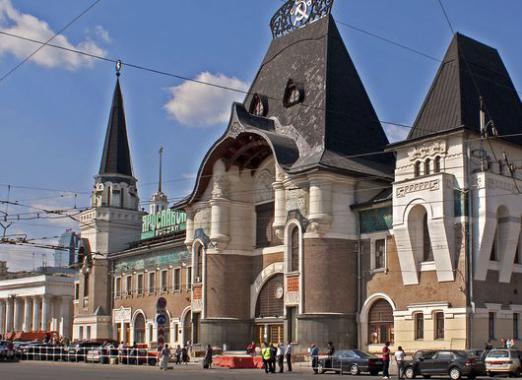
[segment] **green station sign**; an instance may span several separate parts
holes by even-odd
[[[184,231],[186,228],[186,215],[184,211],[167,209],[155,214],[151,214],[143,216],[142,221],[141,239],[143,240],[167,234]]]

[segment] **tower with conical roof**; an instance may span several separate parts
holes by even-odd
[[[80,227],[84,250],[83,255],[84,259],[80,266],[78,297],[78,302],[75,306],[75,313],[73,339],[112,339],[111,318],[112,307],[109,257],[112,253],[124,250],[133,242],[139,240],[140,236],[143,212],[139,210],[139,200],[136,185],[137,181],[133,174],[123,101],[118,68],[116,81],[99,171],[95,178],[94,187],[91,196],[91,208],[80,214]]]

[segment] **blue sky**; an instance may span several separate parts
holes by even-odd
[[[9,198],[34,207],[49,209],[74,207],[74,192],[79,207],[88,206],[88,195],[98,168],[114,83],[114,64],[89,60],[46,47],[12,74],[0,83],[0,116],[1,140],[0,201],[7,198],[7,184],[14,185]],[[163,0],[143,1],[103,0],[64,32],[55,43],[192,78],[197,78],[245,89],[252,80],[271,40],[268,24],[272,15],[283,2],[275,0]],[[155,189],[157,178],[157,152],[161,144],[165,147],[164,190],[172,200],[178,199],[191,190],[195,173],[203,156],[213,141],[223,133],[231,101],[243,99],[241,95],[183,82],[173,78],[125,67],[121,76],[135,174],[139,181],[141,200],[147,201]],[[439,63],[343,26],[338,26],[380,119],[411,125],[438,67]],[[335,19],[386,37],[441,59],[452,37],[437,0],[336,0],[333,12]],[[445,0],[446,9],[456,30],[495,47],[499,50],[517,88],[522,90],[522,52],[520,48],[522,3],[518,0]],[[91,4],[93,0],[0,0],[0,29],[44,40],[61,28]],[[31,238],[48,237],[60,234],[67,227],[76,227],[71,219],[17,221],[9,229],[9,233],[25,233]],[[0,77],[39,46],[0,35]],[[29,247],[14,248],[2,245],[0,255],[12,269],[30,268],[41,263],[43,252]],[[393,141],[408,131],[389,126],[387,132]],[[10,213],[26,213],[36,210],[11,206]],[[62,191],[47,191],[21,188],[16,186],[57,189]],[[52,252],[48,252],[46,260],[51,261]]]

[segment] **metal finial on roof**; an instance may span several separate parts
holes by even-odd
[[[161,193],[162,191],[162,157],[164,149],[162,145],[159,150],[159,177],[158,192]]]
[[[121,60],[117,60],[116,65],[116,76],[119,77],[120,75],[121,67],[122,69],[122,64]]]

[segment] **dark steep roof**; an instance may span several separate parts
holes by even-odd
[[[131,177],[133,176],[130,152],[128,141],[123,101],[119,80],[118,78],[116,84],[113,97],[103,151],[99,174],[101,176],[111,175],[113,177],[119,175]]]
[[[289,171],[298,171],[302,168],[308,168],[321,165],[327,156],[341,156],[346,160],[328,160],[337,169],[344,170],[349,156],[376,151],[383,151],[388,141],[359,76],[345,46],[332,16],[327,16],[287,35],[273,40],[244,102],[245,108],[248,110],[254,94],[266,95],[268,107],[267,118],[275,118],[280,125],[286,127],[278,132],[294,139],[299,147],[299,159]],[[283,104],[282,98],[289,79],[302,86],[305,93],[303,103],[286,108]],[[393,156],[380,154],[366,157],[364,164],[372,168],[375,164],[385,177],[392,173],[394,161]]]
[[[497,50],[463,35],[458,33],[453,38],[412,129],[407,139],[414,139],[461,127],[480,132],[480,122],[479,118],[480,104],[480,95],[484,99],[486,108],[487,118],[493,120],[500,135],[507,135],[522,132],[522,109],[519,97],[503,62]],[[505,137],[505,139],[516,144],[522,144],[522,136]]]

